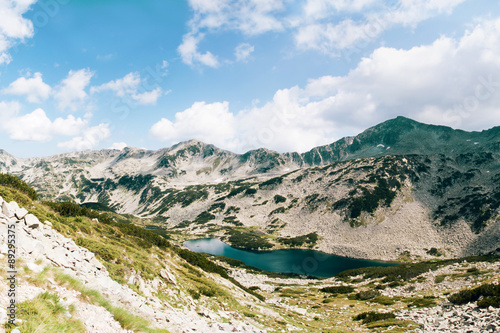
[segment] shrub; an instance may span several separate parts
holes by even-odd
[[[350,293],[354,291],[354,288],[349,286],[334,286],[330,287],[325,287],[319,290],[326,293],[339,294],[346,294]]]
[[[489,306],[490,304],[493,306],[499,306],[500,292],[500,285],[486,284],[475,288],[463,290],[457,293],[452,295],[448,298],[450,302],[458,305],[478,301],[482,297],[481,301],[478,302],[478,306]]]
[[[287,199],[284,197],[280,195],[275,195],[273,199],[275,203],[276,204],[277,204],[281,203],[286,202]]]
[[[296,247],[301,246],[305,244],[309,244],[307,245],[312,246],[317,242],[319,237],[318,237],[317,233],[313,232],[315,233],[310,233],[306,235],[299,236],[291,238],[279,238],[278,241],[285,245],[292,247]]]
[[[274,246],[265,239],[258,235],[252,232],[248,231],[232,230],[228,231],[229,235],[228,241],[235,247],[251,250],[266,249],[272,248]]]
[[[371,312],[366,312],[359,314],[358,315],[354,317],[354,320],[360,321],[364,324],[365,324],[377,321],[396,318],[395,314],[393,313],[381,313],[370,311]]]
[[[14,176],[7,174],[0,173],[0,185],[1,185],[13,188],[19,190],[25,194],[28,195],[29,198],[33,200],[38,200],[38,196],[37,192],[26,183],[20,179]]]
[[[193,222],[197,224],[204,224],[210,221],[215,219],[215,216],[206,211],[201,213],[197,216],[197,217]]]
[[[276,177],[268,180],[259,184],[259,188],[262,189],[272,189],[276,187],[278,185],[282,183],[283,179],[283,177]]]
[[[367,300],[372,299],[376,297],[381,295],[380,291],[373,289],[370,290],[362,291],[356,294],[356,298],[359,300]]]
[[[245,192],[245,195],[248,196],[252,196],[257,193],[257,189],[252,188],[248,188]]]

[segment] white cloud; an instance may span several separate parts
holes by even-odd
[[[56,89],[54,97],[58,102],[59,108],[63,110],[69,109],[71,111],[75,111],[84,104],[83,103],[88,96],[87,92],[85,91],[90,82],[90,81],[94,74],[88,69],[83,69],[75,71],[71,70],[67,76]]]
[[[184,35],[182,44],[178,47],[178,51],[184,63],[190,65],[199,64],[215,68],[219,66],[219,62],[216,56],[209,51],[203,53],[198,50],[198,45],[204,37],[205,32],[209,33],[222,30],[231,31],[238,31],[250,36],[257,35],[272,31],[284,31],[284,24],[282,18],[275,16],[286,9],[285,4],[286,0],[190,0],[189,3],[193,11],[193,17],[190,21],[190,32]]]
[[[111,134],[108,124],[101,124],[96,126],[92,127],[86,129],[82,135],[74,138],[68,141],[59,143],[57,147],[69,150],[86,150],[95,148],[102,141],[108,138]]]
[[[139,73],[129,73],[124,77],[104,84],[100,86],[94,87],[91,88],[91,93],[96,93],[101,92],[106,90],[110,90],[115,92],[117,96],[121,97],[127,94],[131,94],[136,92],[138,88],[141,83],[141,79]]]
[[[108,82],[99,86],[91,87],[91,93],[98,93],[109,90],[114,92],[116,96],[129,98],[138,104],[143,105],[155,105],[158,99],[163,93],[162,88],[158,87],[151,91],[143,91],[143,83],[139,73],[129,73],[123,78]],[[161,68],[164,69],[169,63],[164,62]]]
[[[344,49],[359,48],[376,39],[384,32],[398,25],[414,27],[421,22],[438,15],[451,13],[454,8],[466,0],[448,0],[444,1],[424,0],[407,1],[399,0],[396,6],[386,5],[378,6],[361,14],[362,19],[356,19],[349,17],[338,22],[333,22],[332,17],[337,13],[343,11],[353,11],[360,10],[364,7],[373,5],[375,1],[361,0],[352,2],[325,0],[309,0],[304,7],[306,14],[305,18],[295,23],[297,30],[295,34],[297,48],[318,50],[324,53],[336,56]]]
[[[188,34],[183,37],[183,42],[178,48],[178,52],[179,52],[184,63],[189,65],[193,65],[197,63],[214,68],[218,67],[219,63],[216,57],[212,53],[208,51],[202,54],[203,53],[198,52],[198,44],[203,37],[203,35],[196,37],[190,34]]]
[[[471,130],[480,130],[500,123],[500,57],[500,19],[480,22],[460,38],[441,37],[432,43],[408,49],[378,48],[368,57],[364,58],[346,76],[326,76],[311,80],[303,87],[294,87],[277,91],[272,100],[262,106],[255,106],[250,109],[230,112],[228,103],[196,103],[190,108],[176,114],[173,122],[165,118],[151,127],[150,133],[153,138],[173,142],[195,138],[240,152],[260,147],[264,147],[281,151],[305,151],[315,146],[330,143],[341,137],[359,132],[375,124],[400,115],[407,116],[423,122],[440,124]]]
[[[113,143],[109,149],[122,150],[128,146],[125,142],[117,142]]]
[[[165,118],[154,124],[150,130],[150,134],[153,138],[161,141],[176,142],[192,139],[196,139],[225,147],[233,145],[236,132],[236,123],[233,115],[229,110],[229,103],[225,102],[208,104],[204,102],[196,102],[189,108],[176,114],[173,122]]]
[[[254,46],[251,45],[247,43],[240,43],[235,49],[235,53],[236,61],[241,61],[245,62],[249,58],[251,54],[254,50]]]
[[[17,115],[21,109],[21,105],[20,103],[16,101],[8,102],[4,101],[0,101],[0,118],[4,121],[13,117]]]
[[[189,0],[193,15],[189,23],[190,28],[178,50],[185,64],[199,63],[207,66],[216,67],[219,63],[217,56],[208,51],[204,53],[198,51],[200,41],[208,34],[228,31],[242,33],[250,37],[271,32],[284,32],[293,34],[297,48],[306,50],[311,49],[333,56],[338,56],[343,50],[363,47],[381,36],[385,31],[398,27],[415,27],[421,22],[439,15],[451,13],[454,8],[467,0],[398,0],[394,1],[358,0],[303,0],[297,1],[275,0]]]
[[[73,136],[79,134],[87,124],[87,120],[83,120],[70,115],[66,118],[56,118],[53,122],[49,119],[44,110],[39,108],[28,114],[17,117],[11,117],[3,121],[4,130],[8,133],[10,138],[14,140],[44,142],[50,141],[54,136],[59,135]]]
[[[29,102],[34,103],[39,103],[49,97],[51,92],[51,87],[47,84],[43,82],[42,75],[41,73],[37,72],[30,78],[23,77],[19,78],[10,84],[7,88],[2,91],[4,94],[19,95],[26,95]]]
[[[151,91],[146,92],[142,93],[138,93],[138,92],[132,95],[133,100],[138,104],[143,105],[155,105],[158,99],[162,96],[163,92],[161,88],[157,86],[157,88]]]
[[[4,0],[0,2],[0,64],[10,62],[11,57],[7,52],[18,39],[22,41],[26,38],[29,38],[33,36],[33,23],[23,17],[23,16],[36,1],[37,0]]]

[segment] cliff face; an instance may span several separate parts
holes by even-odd
[[[426,125],[401,116],[368,129],[356,137],[344,138],[326,146],[317,147],[306,153],[280,153],[260,149],[238,155],[198,141],[190,141],[157,151],[134,149],[93,151],[65,154],[50,157],[21,160],[2,152],[0,166],[4,172],[15,174],[36,188],[42,198],[90,203],[95,207],[109,207],[120,213],[128,213],[147,219],[148,223],[196,234],[225,235],[236,227],[247,227],[267,235],[273,245],[281,246],[278,239],[316,233],[319,237],[316,248],[332,253],[367,258],[394,259],[407,252],[424,257],[431,248],[438,248],[443,255],[454,257],[495,251],[499,244],[500,171],[500,128],[479,132],[467,132],[440,126]]]

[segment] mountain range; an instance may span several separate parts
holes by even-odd
[[[354,137],[343,138],[329,145],[314,148],[305,153],[279,153],[265,149],[252,150],[244,154],[237,154],[194,140],[156,151],[128,147],[123,150],[110,150],[75,152],[43,158],[20,159],[0,150],[0,171],[16,175],[35,188],[43,199],[61,201],[69,200],[96,208],[107,209],[140,217],[151,227],[167,229],[189,235],[218,236],[233,244],[248,248],[271,248],[306,245],[316,249],[336,254],[362,258],[395,259],[406,256],[423,258],[436,255],[455,257],[498,251],[500,240],[499,208],[500,204],[500,126],[480,132],[468,132],[441,126],[424,124],[399,116],[375,126]],[[305,236],[315,234],[314,241],[301,243]]]

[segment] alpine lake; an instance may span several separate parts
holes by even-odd
[[[345,270],[373,266],[391,266],[396,264],[389,262],[375,261],[342,257],[313,250],[297,249],[283,249],[267,251],[251,251],[234,248],[226,244],[219,239],[215,238],[205,238],[186,241],[183,245],[191,251],[223,256],[239,260],[250,266],[266,271],[278,273],[292,273],[320,278],[324,278],[331,277]]]

